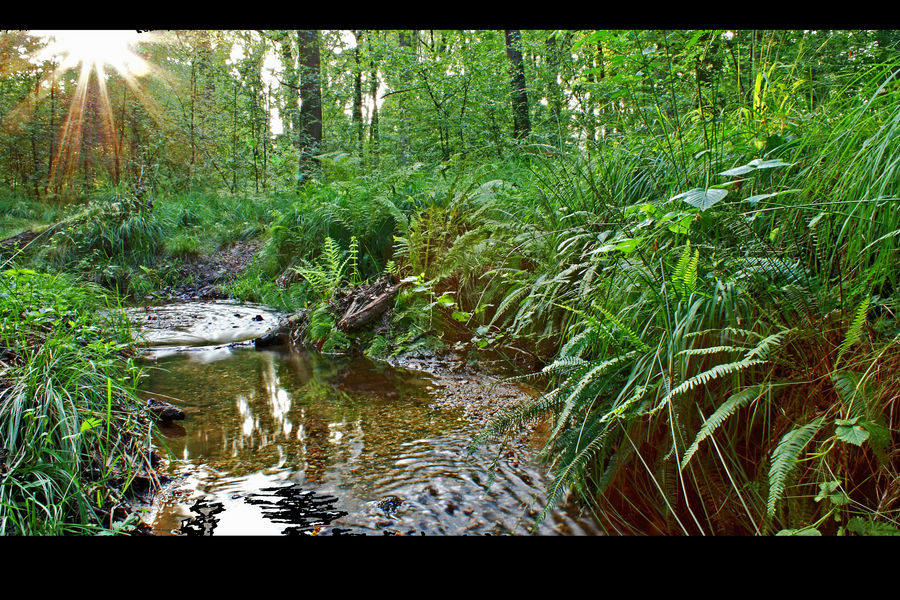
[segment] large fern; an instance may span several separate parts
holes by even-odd
[[[860,339],[863,327],[866,321],[871,301],[871,298],[867,293],[855,312],[853,320],[839,349],[838,355],[835,361],[835,365],[840,365],[843,358],[846,353],[850,348],[854,344]]]

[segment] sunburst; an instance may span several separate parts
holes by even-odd
[[[86,30],[41,31],[32,30],[31,34],[48,40],[48,44],[35,57],[39,59],[61,59],[59,68],[63,71],[74,68],[85,70],[95,70],[99,75],[103,75],[106,67],[111,67],[126,78],[144,76],[150,72],[149,63],[134,50],[139,41],[146,41],[147,36],[136,31]]]
[[[45,94],[47,90],[66,73],[73,70],[78,72],[77,84],[71,98],[66,118],[61,127],[60,135],[47,182],[49,188],[60,176],[65,179],[72,174],[81,148],[82,126],[88,97],[92,90],[91,81],[95,82],[104,142],[111,151],[117,171],[121,149],[107,87],[107,79],[112,72],[119,75],[138,99],[153,115],[156,111],[151,100],[142,90],[139,79],[159,71],[137,52],[137,43],[158,42],[159,38],[152,33],[141,33],[134,31],[94,30],[71,30],[47,31],[31,30],[29,35],[44,39],[47,45],[32,55],[33,61],[40,63],[51,61],[57,65],[45,78],[50,86],[38,86],[35,101]]]

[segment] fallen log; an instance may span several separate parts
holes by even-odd
[[[353,331],[361,328],[385,312],[393,306],[394,299],[399,289],[399,285],[392,285],[365,305],[357,309],[355,300],[338,322],[337,326],[341,330],[345,332]]]

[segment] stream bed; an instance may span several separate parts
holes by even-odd
[[[168,457],[163,469],[169,481],[144,519],[158,535],[527,535],[543,506],[546,478],[541,468],[532,462],[534,448],[522,440],[500,454],[492,443],[468,453],[468,446],[477,429],[458,409],[442,407],[439,401],[445,386],[426,373],[394,367],[362,357],[332,357],[283,349],[258,350],[218,338],[206,346],[173,335],[167,342],[181,351],[174,352],[157,341],[143,360],[147,375],[141,387],[147,395],[173,403],[185,411],[185,419],[159,427],[156,445],[161,456]],[[534,533],[541,535],[590,535],[599,533],[592,520],[565,506],[553,512]],[[256,306],[256,314],[229,304],[221,315],[242,314],[234,319],[256,319],[257,324],[275,316]],[[239,328],[220,326],[213,331]]]

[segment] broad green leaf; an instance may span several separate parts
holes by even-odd
[[[876,454],[886,454],[891,442],[891,432],[889,428],[880,423],[866,420],[860,420],[858,425],[862,427],[868,432],[869,436],[867,440],[868,444],[876,451]]]
[[[763,169],[780,167],[785,166],[792,166],[794,163],[786,163],[778,159],[768,160],[755,159],[747,164],[759,169]]]
[[[769,198],[778,195],[775,193],[770,193],[766,194],[763,194],[751,196],[743,200],[754,206],[761,200]]]
[[[748,163],[719,173],[719,175],[726,176],[736,176],[748,174],[759,169],[766,169],[793,165],[793,163],[786,163],[778,159],[769,160],[755,159]]]
[[[696,188],[675,196],[669,200],[674,200],[681,199],[688,204],[704,211],[711,207],[726,197],[728,193],[728,190],[714,188],[708,189],[700,188]]]
[[[815,537],[823,535],[817,529],[813,528],[804,528],[802,529],[784,529],[779,531],[775,536],[813,536]]]
[[[869,438],[869,432],[861,426],[848,421],[838,419],[835,421],[836,427],[835,432],[839,440],[859,446]]]
[[[815,496],[814,501],[819,502],[827,498],[836,506],[846,505],[846,504],[850,503],[850,499],[844,492],[839,489],[841,484],[839,481],[830,481],[819,484],[820,490],[816,497]]]
[[[92,417],[84,420],[81,425],[80,430],[81,433],[98,427],[102,424],[102,420],[96,417]]]
[[[691,224],[694,219],[689,215],[684,217],[674,224],[667,228],[674,233],[679,234],[685,234],[689,233]]]
[[[825,212],[820,212],[817,216],[810,220],[808,224],[808,228],[812,229],[826,214]]]
[[[755,169],[752,167],[746,165],[742,165],[719,173],[719,175],[728,176],[737,176],[747,174],[753,172]]]
[[[599,247],[589,252],[589,255],[593,255],[598,254],[605,253],[613,251],[617,249],[616,245],[610,244],[606,244]]]
[[[635,249],[642,238],[635,238],[621,241],[615,244],[615,249],[620,251],[627,255],[631,253]]]
[[[870,536],[896,536],[900,535],[900,530],[890,524],[874,521],[857,516],[849,520],[847,527],[848,530],[859,535]]]

